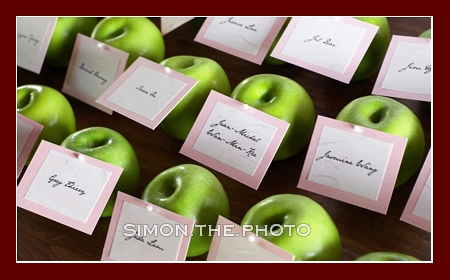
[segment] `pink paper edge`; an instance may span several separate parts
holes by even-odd
[[[77,37],[68,67],[62,89],[63,92],[100,110],[108,114],[112,114],[112,110],[102,105],[95,102],[96,99],[90,95],[75,88],[70,85],[69,82],[73,72],[75,62],[79,52],[79,48],[81,44],[85,44],[93,46],[98,46],[98,44],[101,44],[102,48],[112,56],[118,58],[120,62],[119,63],[117,71],[116,70],[115,81],[124,71],[125,67],[129,54],[123,51],[110,46],[93,39],[80,33],[77,36]]]
[[[28,137],[22,150],[17,159],[17,178],[22,172],[26,162],[43,128],[43,126],[39,123],[24,116],[19,113],[16,113],[17,117],[17,121],[20,121],[30,126],[31,126],[32,129]],[[16,124],[16,128],[17,130],[17,126]]]
[[[429,232],[431,232],[431,221],[429,221],[413,214],[413,211],[415,207],[423,189],[425,185],[429,175],[431,175],[431,160],[432,150],[431,148],[426,158],[412,191],[406,205],[400,218],[403,221],[413,225]]]
[[[337,20],[366,29],[366,32],[362,40],[353,57],[349,63],[343,74],[336,73],[325,68],[285,55],[281,53],[301,17],[293,17],[289,23],[271,54],[273,57],[287,62],[309,70],[345,83],[350,83],[351,80],[364,55],[378,30],[378,26],[371,24],[349,17],[338,17]]]
[[[146,67],[161,73],[165,74],[165,66],[159,64],[145,58],[139,57],[121,76],[116,79],[113,83],[96,101],[97,103],[125,116],[151,129],[155,129],[160,123],[173,109],[189,92],[199,81],[174,70],[170,71],[170,76],[187,84],[176,94],[156,116],[153,120],[151,120],[127,109],[106,100],[141,66]]]
[[[392,194],[403,155],[406,145],[407,139],[402,137],[367,128],[363,128],[362,135],[391,143],[393,143],[393,148],[390,157],[391,157],[386,167],[386,172],[380,187],[378,198],[376,201],[348,192],[337,189],[310,181],[307,178],[311,169],[314,155],[318,145],[323,127],[328,126],[344,130],[353,133],[355,125],[348,123],[325,117],[318,115],[312,138],[307,153],[297,187],[345,202],[351,204],[377,212],[386,214]]]
[[[219,215],[217,223],[218,231],[215,231],[213,237],[210,248],[209,252],[208,252],[206,261],[215,261],[217,256],[222,238],[227,238],[222,233],[223,225],[234,225],[231,228],[232,233],[236,236],[244,237],[247,236],[251,236],[255,237],[255,242],[262,248],[280,257],[285,261],[293,261],[295,257],[294,255],[286,251],[280,247],[276,245],[261,237],[257,236],[251,232],[244,232],[242,226],[239,225],[224,217]]]
[[[256,190],[261,182],[290,124],[254,108],[250,107],[245,110],[242,103],[216,91],[212,90],[209,95],[197,119],[182,146],[180,153],[210,167],[215,170],[220,172]],[[193,147],[216,102],[220,102],[232,107],[240,111],[253,116],[277,128],[276,132],[272,139],[253,176],[247,174],[236,169],[209,156],[194,150]]]
[[[45,58],[51,38],[53,32],[56,25],[57,19],[57,17],[42,17],[49,20],[49,24],[48,24],[46,33],[42,42],[42,48],[38,56],[35,64],[29,63],[20,59],[17,59],[17,65],[22,68],[26,69],[37,74],[40,74]]]
[[[182,224],[186,224],[190,232],[192,232],[195,222],[178,214],[158,206],[122,192],[118,192],[113,212],[109,226],[105,243],[101,258],[101,261],[116,261],[109,256],[111,250],[112,244],[122,209],[125,201],[140,207],[145,208],[150,205],[153,207],[153,211],[165,217],[174,221]],[[191,235],[187,235],[182,237],[180,248],[177,257],[176,261],[184,261],[186,258],[187,252],[191,237]]]
[[[208,17],[205,21],[201,27],[194,40],[195,41],[216,49],[240,58],[260,65],[263,61],[269,50],[278,33],[281,29],[287,17],[278,17],[275,21],[273,25],[261,45],[256,55],[252,55],[236,49],[226,46],[214,41],[204,38],[204,35],[209,27],[212,21],[213,17]]]
[[[88,234],[91,235],[110,196],[122,172],[122,168],[107,163],[85,155],[83,157],[83,161],[90,164],[111,172],[111,175],[89,216],[86,223],[77,220],[38,204],[24,198],[30,186],[47,156],[49,151],[53,150],[71,157],[75,158],[80,154],[58,145],[42,140],[23,177],[21,180],[17,189],[17,206],[45,217]]]
[[[428,44],[430,43],[430,39],[426,38],[415,37],[407,36],[393,35],[378,75],[372,92],[373,95],[379,95],[388,96],[396,98],[400,98],[431,102],[431,95],[400,91],[382,88],[382,84],[385,78],[396,49],[397,43],[402,42],[406,42]]]

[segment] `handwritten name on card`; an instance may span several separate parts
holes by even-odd
[[[39,146],[18,187],[18,206],[89,234],[91,234],[123,169],[104,162],[75,152],[43,140]]]
[[[329,77],[344,82],[349,83],[352,77],[375,35],[379,27],[350,17],[293,17],[289,23],[273,51],[271,56],[290,63]]]
[[[17,65],[20,67],[38,74],[40,73],[50,41],[57,19],[56,17],[17,17],[16,25],[17,29]]]
[[[394,35],[392,38],[374,87],[372,94],[401,98],[425,101],[431,102],[432,78],[432,51],[431,40],[427,38],[423,38]]]
[[[210,166],[212,168],[222,172],[256,189],[269,165],[286,131],[289,124],[220,93],[212,90],[198,118],[186,140],[180,152]]]
[[[140,56],[96,101],[98,103],[114,111],[124,115],[152,129],[154,129],[186,95],[198,82],[197,80]]]
[[[68,68],[63,86],[62,91],[82,101],[107,113],[111,114],[112,110],[97,103],[94,101],[109,88],[116,79],[123,73],[128,56],[128,53],[126,53],[81,34],[78,33]]]
[[[315,192],[372,210],[386,213],[403,155],[406,144],[405,138],[331,119],[319,115],[316,125],[299,182],[298,187]]]

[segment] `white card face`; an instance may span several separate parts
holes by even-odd
[[[189,21],[195,18],[193,17],[161,17],[161,32],[163,36],[179,27]]]
[[[402,36],[396,36],[394,35],[392,39],[378,76],[372,94],[384,95],[386,96],[411,99],[425,101],[431,101],[432,79],[432,49],[431,40],[427,38],[423,38]]]
[[[94,101],[109,88],[118,76],[123,73],[128,54],[124,52],[90,38],[82,34],[78,34],[64,83],[62,91],[66,93],[108,113],[113,113],[110,109],[103,106]]]
[[[142,57],[140,57],[95,101],[98,103],[124,115],[152,129],[156,127],[195,85],[199,81]]]
[[[417,216],[428,221],[431,221],[431,193],[432,195],[431,188],[431,174],[428,174],[426,182],[420,194],[416,204],[412,213]]]
[[[17,33],[17,65],[20,67],[39,74],[41,70],[50,41],[57,19],[56,17],[17,17],[16,23]]]
[[[17,122],[17,138],[16,161],[19,157],[19,156],[22,152],[33,129],[33,127],[18,119]]]
[[[41,124],[34,121],[24,116],[19,113],[16,113],[17,117],[16,128],[16,149],[17,171],[17,177],[19,177],[32,150],[43,128]]]

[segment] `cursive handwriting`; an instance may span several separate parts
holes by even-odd
[[[128,236],[123,240],[127,241],[133,239],[134,239],[143,243],[145,243],[151,247],[158,249],[162,251],[164,251],[164,249],[157,244],[157,240],[155,239],[150,241],[145,242],[144,237],[140,236],[132,235],[134,236]]]
[[[163,251],[165,250],[156,243],[157,242],[156,238],[155,240],[152,240],[149,242],[146,243],[151,247],[153,247],[162,251]]]
[[[24,39],[29,43],[30,43],[34,46],[38,44],[41,41],[39,40],[32,35],[34,34],[30,34],[29,36],[19,33],[18,34],[18,39]]]
[[[331,155],[331,151],[327,151],[324,155],[318,157],[314,160],[318,161],[323,159],[327,159],[343,163],[349,165],[358,167],[369,171],[366,176],[370,176],[379,170],[375,169],[377,168],[372,167],[370,162],[364,163],[363,160],[360,160],[354,164],[353,161],[349,160],[345,157],[346,158],[341,158]]]
[[[71,181],[69,181],[63,186],[65,187],[73,190],[79,192],[79,195],[83,195],[87,193],[82,189],[78,188],[78,186],[75,186],[75,182]],[[60,185],[63,185],[63,182],[58,179],[56,174],[49,177],[48,182],[50,184],[52,184],[52,187],[56,187]]]
[[[398,70],[398,72],[402,72],[408,70],[415,70],[424,71],[423,74],[427,74],[431,72],[431,65],[427,65],[424,67],[422,67],[416,66],[414,62],[410,63],[405,67]]]
[[[129,236],[125,237],[125,241],[127,241],[133,238],[134,239],[138,240],[139,241],[144,242],[144,238],[142,236],[138,236],[134,235],[133,236]]]
[[[332,42],[331,38],[328,38],[324,41],[322,37],[319,35],[315,35],[315,36],[309,39],[304,40],[304,42],[309,42],[311,41],[320,42],[324,44],[329,46],[336,47],[335,43]]]
[[[232,24],[236,26],[242,27],[248,30],[252,31],[257,32],[257,29],[255,28],[256,24],[251,24],[246,26],[241,23],[234,20],[234,17],[231,17],[226,20],[221,22],[219,22],[219,24],[223,24],[228,23]]]
[[[156,96],[157,92],[152,92],[150,93],[146,90],[145,90],[143,85],[140,86],[136,88],[137,90],[146,94],[152,97],[156,98]]]
[[[259,142],[261,139],[262,138],[258,138],[254,135],[249,134],[249,132],[245,129],[236,129],[233,127],[226,124],[226,120],[225,119],[218,122],[219,123],[211,124],[210,127],[215,127],[219,126],[225,128],[234,132],[246,138],[255,142]]]
[[[95,71],[92,69],[88,69],[85,64],[86,63],[81,63],[81,66],[80,64],[79,69],[87,73],[92,75],[100,80],[101,80],[101,85],[105,84],[107,81],[107,79],[101,76],[99,71]]]

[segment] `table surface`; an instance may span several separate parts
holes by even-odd
[[[307,148],[291,158],[271,163],[258,189],[255,190],[211,169],[224,186],[230,202],[230,220],[239,224],[247,211],[260,200],[275,194],[286,193],[301,194],[313,199],[325,208],[333,219],[339,231],[342,244],[342,261],[351,261],[364,254],[375,251],[394,251],[412,255],[424,261],[432,261],[432,234],[400,220],[401,215],[416,181],[419,171],[404,185],[394,190],[387,213],[382,214],[304,190],[296,188],[305,159]],[[228,75],[232,89],[245,78],[259,73],[274,73],[288,77],[298,82],[308,91],[314,103],[317,115],[335,118],[340,110],[353,99],[371,94],[377,75],[363,81],[346,84],[299,67],[288,64],[281,66],[259,65],[241,59],[194,41],[197,31],[191,24],[186,24],[164,36],[166,47],[166,57],[185,54],[199,56],[206,56],[215,60],[222,66]],[[91,236],[18,207],[17,206],[17,261],[100,261],[107,234],[110,218],[101,218]],[[118,113],[107,114],[70,96],[66,95],[74,110],[78,129],[94,126],[105,126],[116,130],[125,136],[133,146],[139,158],[141,173],[137,197],[154,177],[161,172],[173,166],[186,163],[199,163],[179,153],[183,141],[172,138],[160,127],[152,130]],[[61,91],[66,72],[66,68],[55,68],[44,64],[40,75],[17,67],[17,86],[35,83],[50,86]],[[392,35],[417,36],[425,30],[431,28],[431,17],[426,17],[388,17]],[[421,101],[396,99],[414,111],[421,121],[425,134],[427,154],[431,144],[431,108]],[[187,261],[205,261],[207,254],[187,259]],[[151,18],[159,27],[161,18]]]

